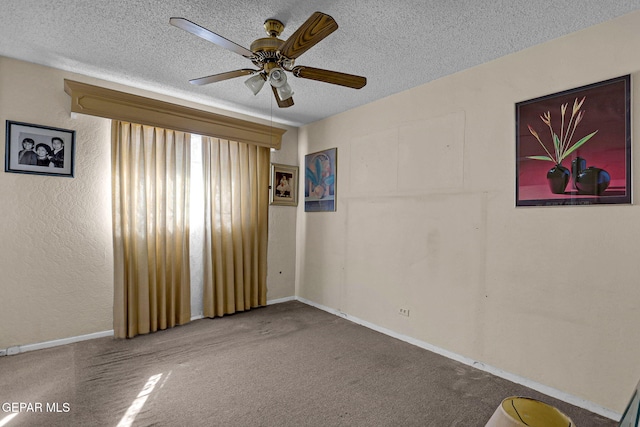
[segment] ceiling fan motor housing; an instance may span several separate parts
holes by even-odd
[[[276,64],[279,58],[278,51],[280,47],[284,42],[284,41],[275,37],[269,37],[267,38],[261,38],[254,41],[250,46],[250,50],[254,53],[255,57],[253,61],[256,66],[261,67],[264,65],[267,72]],[[267,66],[271,63],[275,64],[272,66]]]
[[[290,71],[294,64],[294,60],[282,56],[278,53],[285,41],[278,38],[284,28],[284,24],[275,19],[267,19],[264,24],[265,31],[270,36],[265,38],[260,38],[251,43],[250,48],[254,55],[253,63],[262,69],[268,74],[273,69],[279,66],[284,69]]]

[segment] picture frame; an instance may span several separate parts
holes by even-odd
[[[336,211],[337,167],[337,148],[333,148],[305,155],[305,187],[304,191],[305,199],[305,212],[332,212]]]
[[[272,205],[289,206],[298,206],[298,194],[299,170],[298,166],[295,166],[273,163],[271,164],[270,203]]]
[[[594,205],[599,204],[632,204],[631,173],[631,84],[630,74],[521,102],[515,104],[516,122],[516,206]]]
[[[6,129],[5,172],[70,177],[74,177],[75,130],[71,130],[6,120]]]

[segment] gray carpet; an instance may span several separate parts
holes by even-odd
[[[515,395],[533,397],[555,406],[571,417],[578,427],[615,426],[616,422],[382,334],[296,301],[291,301],[216,319],[202,319],[183,326],[130,340],[103,338],[0,358],[0,402],[38,402],[43,404],[43,412],[22,412],[11,420],[6,426],[117,426],[135,401],[139,409],[132,426],[464,426],[483,427],[503,398]],[[58,412],[46,412],[46,403],[58,403]],[[0,411],[0,423],[7,414]]]

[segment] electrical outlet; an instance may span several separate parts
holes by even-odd
[[[409,314],[410,312],[408,308],[400,308],[399,310],[399,314],[404,316],[409,317]]]

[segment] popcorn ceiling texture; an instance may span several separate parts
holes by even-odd
[[[429,82],[526,48],[551,40],[639,9],[640,0],[574,0],[552,1],[508,0],[479,1],[473,0],[440,1],[432,0],[351,0],[347,1],[251,0],[220,1],[198,0],[106,0],[98,1],[2,0],[3,23],[0,27],[0,55],[24,60],[264,118],[270,118],[272,110],[275,121],[295,125],[306,124]],[[189,85],[190,79],[253,66],[247,59],[170,25],[169,17],[184,17],[244,47],[249,47],[252,41],[265,35],[262,25],[266,18],[280,19],[286,26],[280,38],[286,39],[316,10],[332,15],[340,28],[299,58],[297,64],[366,76],[369,84],[358,90],[292,77],[295,106],[285,109],[274,108],[270,91],[264,89],[256,97],[244,87],[242,78],[203,86]]]
[[[0,173],[0,234],[2,238],[0,249],[0,348],[4,348],[105,331],[112,329],[113,274],[111,224],[110,159],[110,121],[83,115],[70,118],[68,97],[63,90],[63,72],[0,57],[0,121],[10,120],[61,128],[76,130],[75,178],[9,173]],[[5,126],[1,126],[3,142]],[[0,154],[4,157],[5,143]]]

